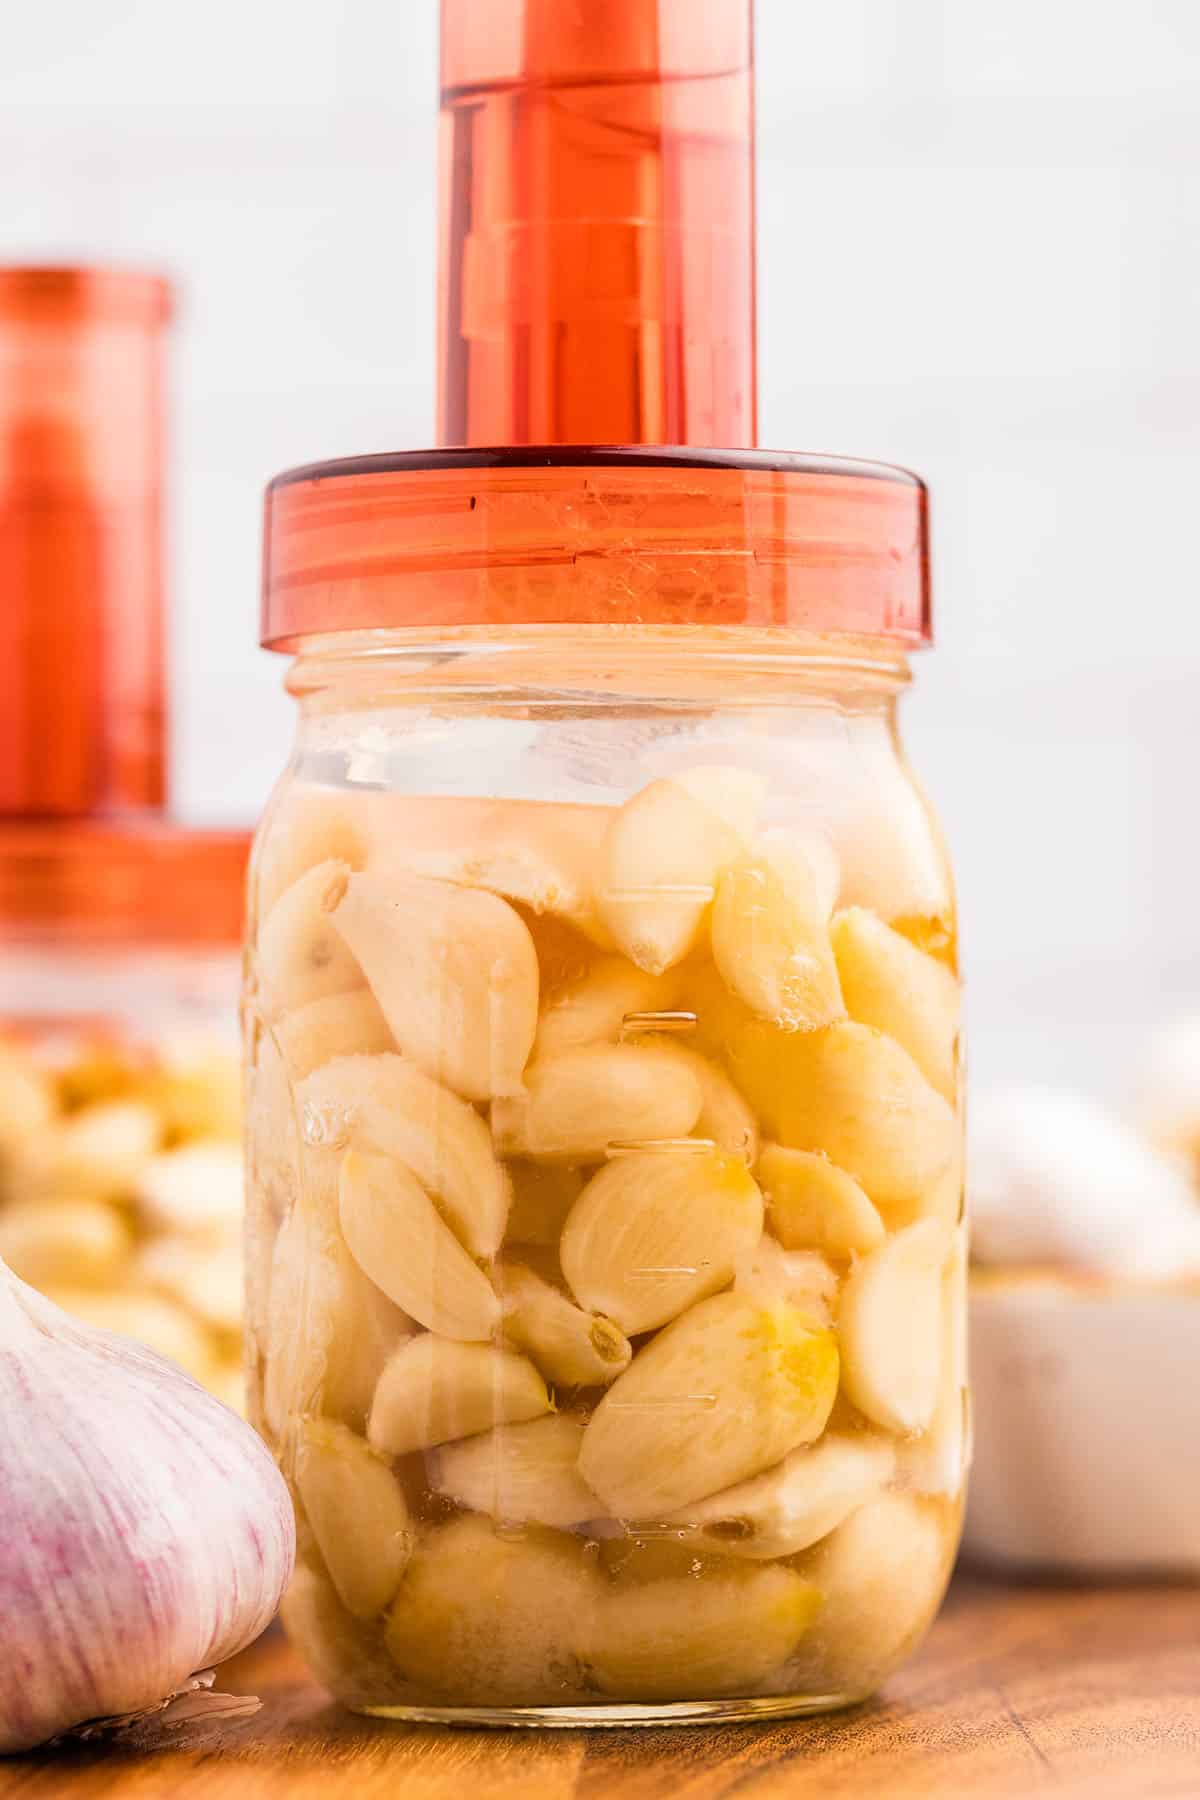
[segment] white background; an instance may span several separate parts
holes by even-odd
[[[758,0],[762,442],[896,459],[923,471],[934,487],[939,652],[921,660],[906,727],[913,755],[942,811],[957,858],[967,931],[973,1061],[984,1078],[1029,1074],[1121,1093],[1133,1082],[1145,1034],[1162,1016],[1200,1002],[1200,704],[1200,4],[1187,0]],[[179,809],[195,820],[251,819],[282,761],[291,725],[278,662],[254,649],[260,491],[270,473],[315,457],[428,443],[432,432],[435,0],[45,0],[6,4],[0,24],[0,257],[141,258],[176,273],[187,297],[176,340],[173,504],[175,791]]]

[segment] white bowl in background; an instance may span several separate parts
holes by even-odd
[[[973,1271],[970,1286],[970,1370],[973,1393],[974,1450],[964,1542],[967,1556],[997,1567],[1108,1576],[1139,1573],[1200,1576],[1200,1280],[1167,1282],[1040,1270]]]

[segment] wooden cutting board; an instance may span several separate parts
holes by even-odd
[[[1013,1588],[961,1575],[925,1649],[877,1701],[828,1719],[733,1727],[622,1731],[489,1732],[381,1725],[349,1716],[333,1705],[275,1631],[224,1669],[218,1685],[231,1692],[256,1692],[265,1703],[256,1717],[220,1726],[186,1726],[142,1751],[89,1748],[0,1762],[0,1797],[10,1800],[330,1800],[633,1800],[1024,1800],[1044,1793],[1056,1800],[1156,1800],[1157,1796],[1200,1797],[1200,1587],[1126,1585],[1098,1591],[1057,1587]]]

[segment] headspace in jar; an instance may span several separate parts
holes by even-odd
[[[324,1681],[357,1707],[451,1717],[645,1718],[812,1710],[865,1695],[911,1651],[936,1611],[957,1547],[966,1447],[956,934],[952,894],[936,833],[891,743],[887,668],[789,677],[787,717],[702,715],[664,730],[655,700],[604,696],[549,702],[552,720],[532,731],[504,702],[448,697],[445,710],[405,698],[341,712],[325,699],[302,730],[299,775],[279,795],[260,840],[255,881],[259,944],[251,976],[250,1324],[258,1415],[292,1484],[301,1526],[301,1568],[284,1619]],[[562,799],[403,791],[308,780],[304,769],[401,769],[408,732],[425,742],[493,732],[494,767],[537,742],[539,793],[558,783]],[[621,771],[641,762],[648,778],[614,792]]]

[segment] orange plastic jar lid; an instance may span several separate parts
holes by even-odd
[[[267,489],[261,637],[266,648],[295,652],[330,634],[531,625],[721,625],[881,637],[912,647],[931,641],[926,490],[916,475],[888,465],[765,452],[648,447],[523,446],[387,454],[328,462],[285,471]]]

